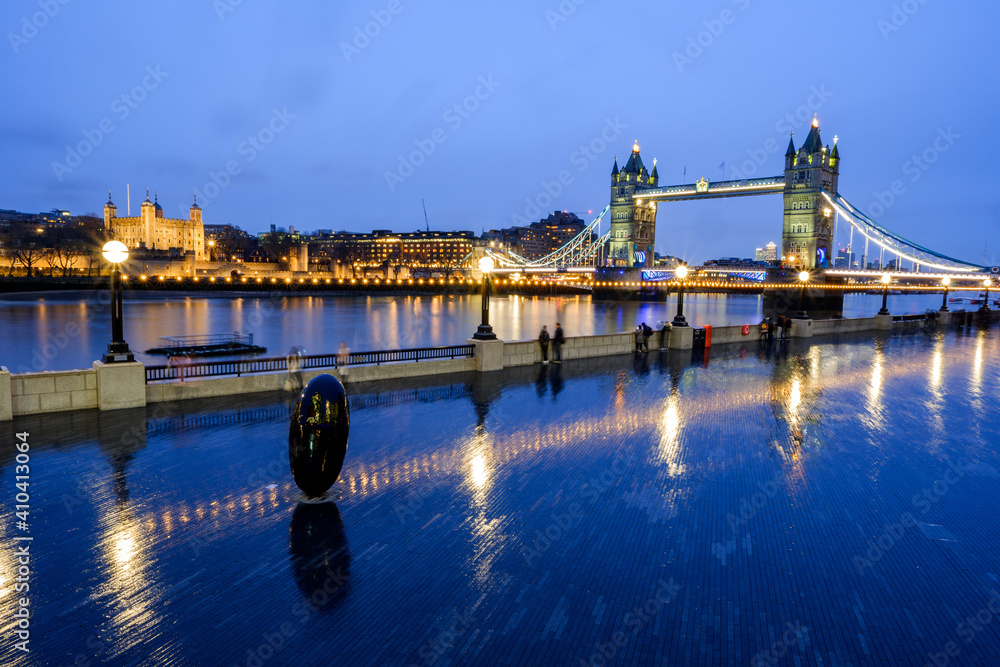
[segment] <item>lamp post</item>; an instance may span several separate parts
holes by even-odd
[[[949,312],[947,305],[947,298],[949,289],[950,281],[951,283],[950,277],[945,276],[941,281],[944,288],[943,294],[942,305],[939,312]]]
[[[483,273],[482,314],[482,322],[479,326],[476,333],[473,334],[473,338],[479,340],[496,340],[497,337],[489,323],[489,303],[490,281],[490,272],[494,269],[495,265],[494,260],[488,255],[482,257],[479,261],[479,267]]]
[[[883,293],[882,306],[877,315],[888,315],[890,314],[887,308],[887,297],[888,287],[891,281],[891,277],[888,273],[884,273],[881,277],[880,281],[883,283]]]
[[[801,284],[799,299],[799,311],[795,319],[810,319],[804,309],[804,290],[809,278],[809,272],[804,270],[798,274],[798,278]]]
[[[683,314],[683,282],[688,274],[688,267],[682,264],[676,268],[675,275],[678,280],[678,299],[676,315],[672,323],[672,327],[684,327],[689,326]]]
[[[111,278],[111,304],[112,326],[112,339],[102,359],[104,363],[127,362],[134,362],[134,356],[124,338],[123,329],[123,309],[121,275],[121,265],[128,257],[128,249],[121,241],[110,241],[103,246],[102,253],[105,259],[111,263],[113,267]]]
[[[989,289],[992,284],[991,279],[986,279],[982,282],[985,289],[985,295],[984,302],[979,311],[985,312],[990,310],[989,305]]]

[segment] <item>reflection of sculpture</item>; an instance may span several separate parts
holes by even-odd
[[[289,547],[290,561],[297,585],[307,602],[308,608],[312,611],[324,608],[332,602],[342,598],[349,588],[350,580],[350,554],[340,513],[336,505],[330,502],[317,503],[300,503],[292,514],[289,537]]]
[[[323,374],[312,379],[302,391],[293,411],[289,434],[289,459],[293,477],[298,487],[309,496],[319,496],[326,492],[336,481],[343,466],[348,444],[349,426],[349,412],[345,388],[333,375]]]

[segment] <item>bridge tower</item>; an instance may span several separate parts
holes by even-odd
[[[647,172],[640,155],[637,141],[624,168],[619,169],[616,156],[611,178],[611,190],[610,209],[611,223],[608,260],[612,266],[646,268],[654,266],[654,244],[655,238],[656,204],[651,201],[644,202],[639,198],[633,198],[633,194],[640,194],[644,190],[658,187],[658,175],[655,159],[652,172]]]
[[[812,126],[804,144],[796,151],[793,137],[789,142],[785,157],[784,211],[781,257],[782,267],[807,269],[830,268],[835,250],[833,246],[833,210],[822,196],[821,189],[836,195],[838,188],[840,159],[836,136],[832,150],[822,144],[818,119],[814,118]]]

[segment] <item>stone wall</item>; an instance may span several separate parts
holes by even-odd
[[[562,350],[562,356],[564,360],[591,357],[624,354],[634,351],[634,339],[631,333],[617,333],[604,335],[571,337],[567,338]],[[541,349],[537,340],[529,341],[504,341],[503,364],[505,368],[530,365],[541,361]],[[552,346],[550,342],[549,353],[551,360]]]
[[[98,407],[97,392],[97,375],[95,370],[71,370],[15,374],[11,375],[11,410],[13,415],[22,415],[82,409],[90,409]]]

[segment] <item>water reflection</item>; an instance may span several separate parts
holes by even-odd
[[[352,350],[391,349],[460,344],[475,330],[481,313],[479,295],[338,296],[334,295],[299,295],[276,292],[259,296],[215,297],[177,293],[127,293],[125,309],[125,336],[138,359],[146,363],[164,363],[166,359],[141,352],[157,345],[159,336],[241,332],[254,334],[254,341],[277,355],[297,344],[312,353],[333,352],[338,341],[346,341]],[[0,318],[4,323],[8,343],[0,354],[0,363],[15,372],[86,368],[102,355],[111,330],[104,291],[34,297],[9,295],[0,300]],[[543,325],[561,321],[568,336],[604,334],[631,330],[639,321],[654,323],[672,319],[676,306],[670,302],[592,302],[589,296],[551,297],[500,295],[491,300],[495,330],[503,340],[532,340]],[[763,316],[760,296],[691,294],[686,299],[685,310],[691,323],[720,326],[757,323]],[[846,297],[845,316],[854,317],[873,313],[863,295]],[[911,306],[901,305],[901,312],[923,312],[930,302],[914,295]]]
[[[296,507],[292,514],[289,532],[289,562],[307,610],[328,612],[337,608],[350,592],[352,586],[350,552],[340,511],[334,502],[303,502]]]

